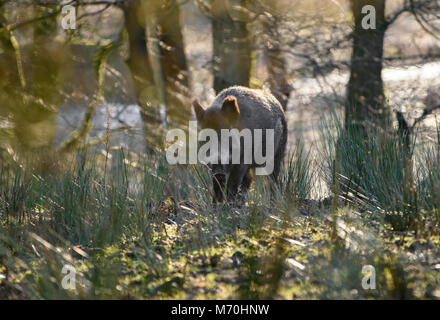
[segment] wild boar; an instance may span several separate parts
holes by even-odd
[[[240,132],[238,136],[239,146],[239,161],[225,163],[222,159],[232,160],[231,154],[225,155],[224,148],[215,155],[219,160],[207,163],[211,170],[215,197],[214,202],[223,200],[225,194],[228,201],[235,201],[238,195],[245,196],[253,181],[252,171],[260,170],[259,174],[270,174],[276,184],[285,153],[287,140],[287,125],[283,109],[280,103],[272,94],[259,90],[236,86],[226,89],[219,93],[210,107],[204,109],[196,99],[193,103],[193,107],[200,129],[213,129],[222,136],[233,131]],[[251,140],[246,139],[244,132],[251,133]],[[266,173],[261,173],[261,167],[267,168]],[[229,148],[225,153],[231,153],[233,149]],[[266,160],[263,164],[261,159]]]

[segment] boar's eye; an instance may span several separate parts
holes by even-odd
[[[227,96],[223,101],[222,108],[222,112],[226,118],[231,122],[229,123],[235,123],[237,119],[240,114],[240,111],[236,97],[232,96]]]

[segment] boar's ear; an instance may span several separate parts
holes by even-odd
[[[197,120],[199,120],[199,121],[203,118],[205,111],[203,107],[201,105],[197,99],[192,102],[193,106]]]
[[[222,112],[228,120],[232,123],[234,123],[237,119],[240,114],[240,110],[237,101],[236,97],[232,96],[227,96],[223,101],[222,108]]]

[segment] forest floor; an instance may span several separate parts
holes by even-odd
[[[202,167],[170,167],[161,159],[139,161],[120,155],[119,160],[107,169],[96,165],[96,160],[79,155],[62,170],[48,175],[26,173],[20,168],[12,168],[14,178],[6,183],[7,169],[3,168],[0,189],[0,299],[241,299],[385,299],[440,298],[440,242],[438,210],[419,212],[417,223],[400,230],[386,219],[387,214],[381,210],[371,211],[361,205],[330,198],[321,201],[300,199],[301,188],[310,188],[299,181],[309,180],[308,173],[298,171],[300,162],[289,163],[284,173],[296,172],[294,180],[285,179],[279,190],[271,191],[265,178],[257,178],[245,206],[213,205],[208,173]],[[404,219],[405,212],[390,216]]]

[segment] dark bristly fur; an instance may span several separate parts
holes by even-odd
[[[275,153],[274,164],[274,170],[271,176],[276,184],[277,183],[281,164],[285,155],[287,140],[287,125],[283,109],[279,101],[270,93],[260,90],[256,90],[238,86],[223,90],[216,98],[209,108],[205,110],[196,100],[193,104],[196,116],[201,128],[208,128],[216,130],[235,128],[240,130],[245,129],[251,129],[252,131],[256,129],[274,129],[274,149]],[[253,181],[252,170],[258,166],[255,162],[249,165],[245,164],[225,165],[227,166],[215,165],[211,166],[213,173],[213,181],[215,197],[215,201],[223,201],[223,192],[226,181],[226,176],[229,175],[226,191],[228,200],[234,200],[239,193],[244,195],[250,187]]]

